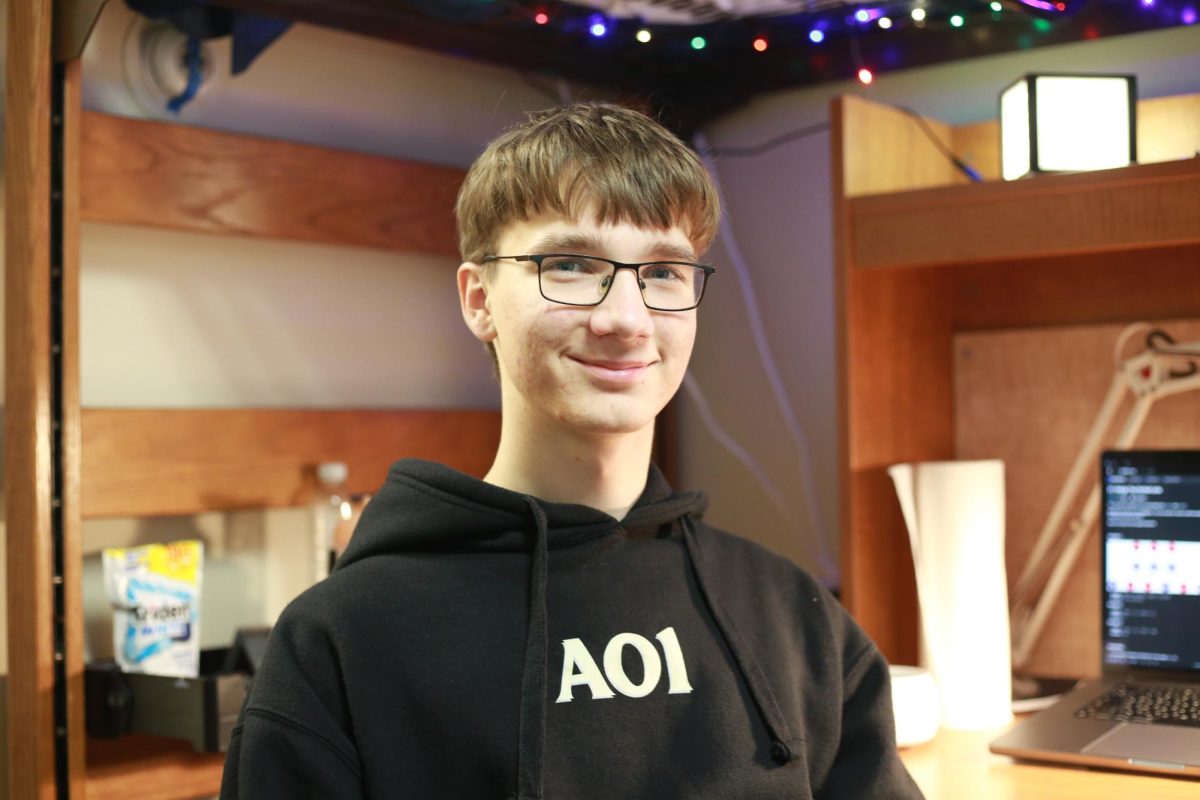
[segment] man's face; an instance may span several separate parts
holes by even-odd
[[[644,429],[678,390],[694,344],[697,311],[667,312],[646,309],[632,270],[618,270],[614,283],[603,303],[588,308],[549,302],[539,293],[537,267],[533,262],[494,262],[492,279],[475,293],[477,312],[469,312],[470,292],[460,271],[460,290],[467,323],[481,340],[493,342],[500,365],[501,387],[505,416],[515,414],[530,425],[555,424],[590,433],[626,433]],[[678,227],[662,230],[596,222],[590,213],[574,222],[552,212],[510,225],[499,239],[497,256],[562,252],[600,256],[627,263],[657,260],[696,260],[687,234]]]

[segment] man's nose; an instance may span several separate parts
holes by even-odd
[[[618,269],[613,277],[611,286],[606,297],[596,308],[592,317],[592,327],[596,334],[616,334],[629,337],[650,335],[652,323],[651,315],[643,300],[640,285],[640,278],[634,270]]]

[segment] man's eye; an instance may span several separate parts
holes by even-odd
[[[643,269],[641,275],[644,280],[652,280],[658,282],[669,282],[683,279],[682,271],[678,268],[670,265],[661,264],[657,265],[649,265]]]
[[[557,276],[588,275],[598,275],[607,272],[607,264],[586,258],[566,257],[557,257],[552,259],[548,258],[543,261],[542,268],[543,275],[549,273]]]

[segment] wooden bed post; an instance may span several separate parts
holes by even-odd
[[[52,2],[9,2],[6,122],[6,398],[6,453],[8,644],[8,791],[12,798],[83,797],[85,758],[80,560],[79,451],[78,270],[80,69],[77,57],[55,64]]]

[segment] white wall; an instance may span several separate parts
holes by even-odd
[[[823,132],[754,157],[718,159],[717,166],[732,230],[752,273],[762,317],[794,415],[800,420],[805,438],[791,437],[757,360],[750,323],[724,242],[718,241],[710,257],[719,270],[706,294],[692,370],[714,413],[763,466],[789,500],[785,513],[777,510],[748,470],[725,450],[702,424],[698,407],[690,399],[682,402],[683,483],[706,488],[712,500],[711,521],[766,542],[834,584],[838,575],[826,565],[837,556],[836,379],[829,135]],[[906,105],[923,114],[959,125],[996,117],[998,91],[1024,73],[1037,70],[1131,72],[1137,75],[1141,98],[1200,92],[1200,28],[1172,29],[974,59],[877,76],[871,87],[845,83],[766,94],[707,126],[704,132],[713,148],[746,146],[828,120],[829,101],[840,93],[856,93],[875,100]],[[798,443],[807,440],[808,458]]]

